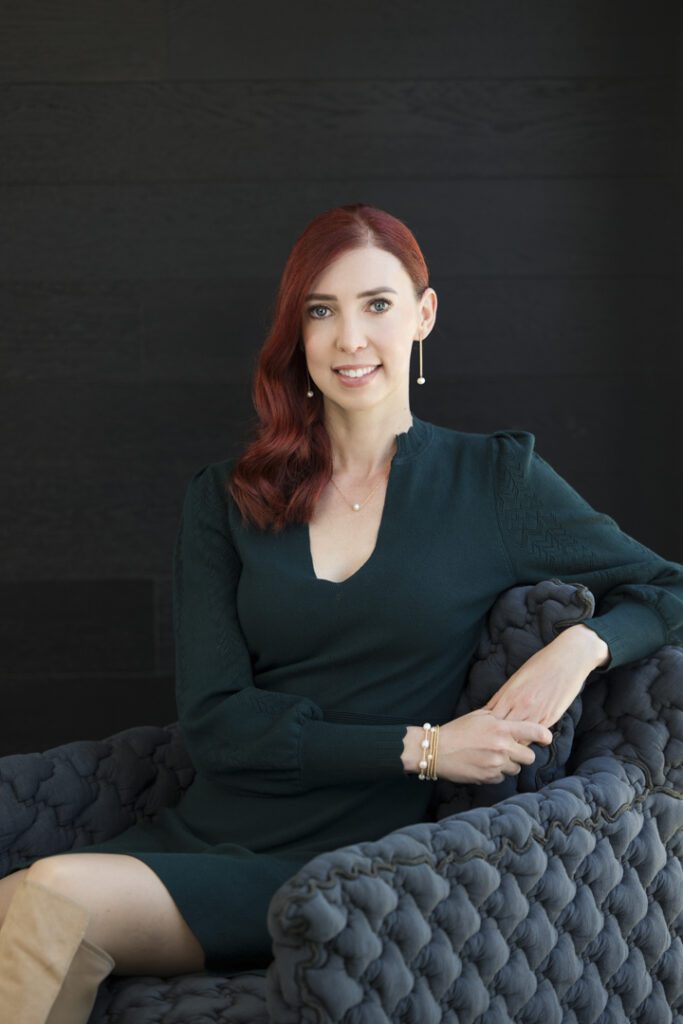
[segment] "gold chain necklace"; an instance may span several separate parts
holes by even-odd
[[[362,503],[350,503],[332,477],[331,481],[353,511],[358,511],[366,504],[382,482],[381,479]],[[388,478],[390,471],[391,460],[389,460],[387,471],[384,475],[384,479]]]

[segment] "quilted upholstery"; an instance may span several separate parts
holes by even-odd
[[[205,972],[172,978],[110,976],[101,986],[90,1024],[142,1024],[201,1021],[287,1024],[296,1022],[501,1024],[505,1022],[683,1024],[683,648],[667,645],[649,657],[590,677],[556,727],[550,747],[533,744],[536,760],[500,784],[461,786],[440,780],[430,820],[399,829],[378,841],[359,843],[314,857],[273,895],[268,914],[274,957],[266,971],[226,973]],[[78,741],[45,752],[0,757],[1,875],[45,855],[99,841],[177,801],[195,775],[175,722],[165,728],[135,727],[102,741]],[[588,589],[554,579],[506,590],[492,607],[456,711],[461,715],[483,704],[523,662],[567,625],[591,617],[595,600]]]

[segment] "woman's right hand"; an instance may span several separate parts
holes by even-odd
[[[439,779],[444,778],[456,783],[496,783],[504,780],[505,775],[515,775],[519,773],[523,764],[532,764],[536,754],[528,747],[530,743],[550,744],[554,736],[547,727],[533,721],[499,718],[490,709],[480,708],[465,715],[460,716],[440,726],[436,763],[436,774]]]

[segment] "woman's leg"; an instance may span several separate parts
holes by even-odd
[[[58,854],[39,859],[29,867],[0,880],[0,914],[4,915],[15,888],[26,873],[36,882],[86,907],[90,915],[85,938],[108,952],[115,962],[114,974],[170,976],[204,970],[205,962],[202,947],[182,916],[170,894],[157,874],[138,858],[124,854],[94,853],[70,853],[63,856]]]
[[[92,946],[92,953],[98,957],[84,974],[82,968],[87,965],[78,954],[81,947],[88,949],[83,942],[89,914],[85,907],[33,881],[26,871],[15,890],[0,929],[0,1021],[20,1021],[24,1024],[46,1024],[77,958],[76,971],[82,977],[76,993],[65,993],[64,1001],[69,1012],[58,1024],[86,1024],[102,979],[112,970],[115,961],[104,951]]]
[[[18,885],[19,885],[29,869],[25,868],[14,872],[0,880],[0,928],[5,918],[9,905]]]

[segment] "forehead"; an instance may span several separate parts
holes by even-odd
[[[411,282],[402,264],[393,254],[375,247],[364,247],[347,251],[339,256],[322,271],[312,284],[311,292],[333,294],[342,299],[354,299],[369,289],[378,290],[392,289],[397,293],[410,288]]]

